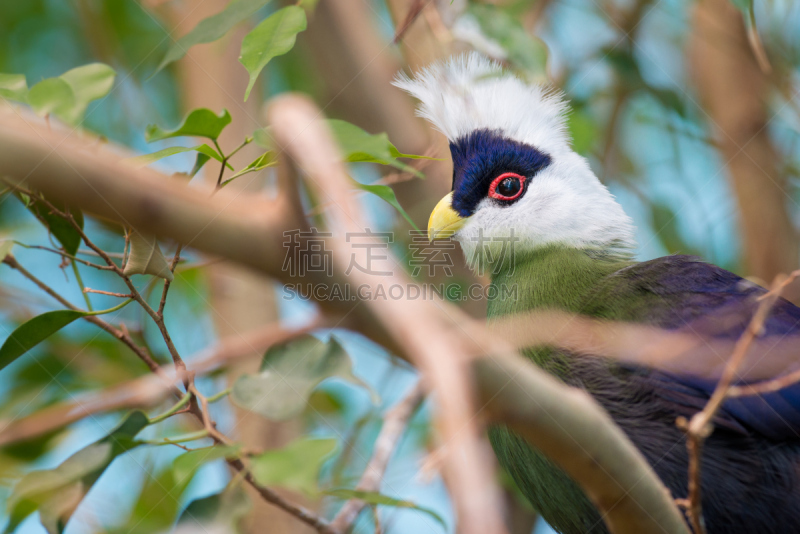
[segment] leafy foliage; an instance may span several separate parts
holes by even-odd
[[[61,329],[70,324],[77,319],[86,315],[86,312],[67,310],[56,310],[39,315],[25,322],[12,332],[0,348],[0,369],[4,368],[37,345]]]
[[[0,97],[16,101],[25,102],[27,97],[28,89],[25,75],[17,74],[8,74],[0,73]]]
[[[128,276],[136,274],[147,274],[157,276],[165,279],[171,281],[174,277],[169,265],[161,250],[155,237],[150,235],[146,235],[134,229],[130,230],[130,251],[128,260],[123,272]]]
[[[39,511],[41,522],[50,534],[61,534],[79,503],[104,471],[116,457],[142,444],[134,437],[149,423],[145,414],[137,411],[126,416],[117,428],[104,438],[80,450],[54,469],[31,472],[21,479],[15,486],[7,505],[10,520],[4,531],[5,534],[14,532],[23,519],[35,511]]]
[[[338,143],[346,160],[350,162],[367,162],[393,166],[405,172],[410,172],[419,177],[423,176],[420,172],[396,160],[400,158],[419,159],[426,157],[400,153],[396,147],[390,142],[386,133],[372,135],[352,124],[345,121],[330,119],[327,123]]]
[[[267,4],[270,0],[231,0],[222,11],[203,20],[187,34],[176,41],[169,49],[157,68],[156,73],[171,63],[183,57],[192,46],[203,43],[209,43],[220,39],[235,26],[250,17]]]
[[[353,374],[349,356],[334,336],[326,343],[312,336],[306,336],[284,345],[272,348],[263,356],[260,373],[253,375],[244,375],[237,380],[232,391],[231,399],[238,405],[272,420],[285,420],[299,415],[305,408],[312,392],[321,381],[334,376],[368,389],[376,402],[376,395],[367,384]]]
[[[317,482],[322,465],[333,453],[336,448],[336,439],[315,439],[301,438],[280,449],[268,451],[251,458],[253,475],[259,483],[269,486],[277,486],[302,492],[310,497],[318,493]]]
[[[170,131],[165,130],[156,125],[149,125],[145,132],[145,137],[147,142],[153,142],[176,137],[188,136],[205,137],[210,139],[216,141],[223,130],[232,120],[229,112],[225,110],[218,116],[211,110],[204,108],[192,110],[177,129]]]
[[[31,105],[34,111],[40,115],[55,115],[70,124],[77,124],[82,118],[89,104],[93,101],[105,97],[112,88],[116,75],[115,71],[110,67],[101,63],[95,63],[71,69],[58,77],[45,79],[35,85],[25,94],[18,79],[14,92],[9,91],[8,97],[18,99]]]
[[[306,18],[304,10],[297,6],[288,6],[277,11],[263,21],[243,39],[240,60],[248,72],[250,77],[244,98],[246,102],[260,73],[270,60],[275,57],[287,53],[294,46],[297,34],[306,29]]]

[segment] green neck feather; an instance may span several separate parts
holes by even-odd
[[[506,294],[511,293],[510,298],[492,300],[489,304],[488,315],[489,319],[504,315],[545,308],[556,309],[579,313],[581,304],[587,293],[604,277],[632,263],[631,259],[598,254],[593,251],[581,250],[554,246],[532,251],[515,251],[513,266],[510,263],[493,276],[492,283],[499,290],[505,288]],[[516,287],[516,294],[510,290]]]

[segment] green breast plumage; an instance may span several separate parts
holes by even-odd
[[[630,264],[626,261],[600,256],[581,250],[553,247],[537,251],[515,254],[513,268],[505,269],[493,277],[492,284],[498,288],[497,294],[512,294],[515,298],[499,299],[489,302],[488,315],[490,321],[503,316],[538,309],[555,309],[579,313],[588,294],[594,290],[598,282],[610,274]],[[605,532],[604,524],[594,507],[575,483],[546,457],[530,446],[521,438],[504,427],[492,427],[489,432],[489,438],[500,463],[510,474],[523,493],[546,520],[562,534],[585,534],[589,532]],[[525,350],[525,355],[550,372],[566,380],[569,366],[562,356],[548,348]],[[499,290],[505,284],[507,291]]]

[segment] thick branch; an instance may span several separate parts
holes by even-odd
[[[182,378],[172,365],[160,369],[159,375],[150,374],[105,390],[80,397],[75,400],[55,405],[23,418],[12,421],[0,421],[0,446],[27,440],[65,426],[96,413],[107,412],[123,409],[142,408],[156,405],[176,391],[175,382]],[[320,325],[300,329],[288,330],[273,326],[223,340],[215,346],[199,353],[191,358],[190,372],[200,375],[209,373],[275,344],[279,344],[310,331]]]
[[[61,201],[134,226],[259,269],[285,282],[293,279],[281,270],[282,232],[295,228],[295,217],[283,202],[245,201],[232,198],[223,190],[213,200],[151,171],[123,167],[109,150],[93,147],[89,151],[85,143],[48,130],[42,125],[26,121],[16,114],[5,114],[0,121],[0,165],[13,181],[25,181]],[[477,378],[482,397],[490,399],[494,421],[507,423],[547,453],[584,488],[616,534],[664,531],[685,534],[687,530],[669,495],[651,468],[604,412],[591,398],[566,386],[517,357],[495,358],[479,360]],[[424,307],[408,307],[408,300],[400,306],[390,306],[391,302],[337,308],[341,312],[352,311],[356,327],[406,357],[415,359],[429,376],[442,375],[442,369],[428,366],[449,365],[471,353],[498,353],[498,347],[474,340],[493,340],[484,330],[470,327],[470,337],[461,328],[469,322],[458,309],[438,301],[423,303]],[[342,172],[338,162],[328,167],[330,154],[326,151],[325,165],[313,167],[318,187],[325,188],[335,181],[334,192],[324,195],[347,205],[342,176],[330,180],[331,172]],[[490,482],[472,495],[463,496],[479,510],[494,506]],[[433,383],[439,401],[457,402],[463,394],[452,394],[450,381],[462,373],[458,368],[445,384]],[[299,122],[304,135],[314,133],[318,127],[307,116],[288,115],[285,119]],[[472,421],[472,402],[452,407],[458,417]],[[312,155],[320,149],[314,143],[329,143],[329,137],[316,138],[307,146],[308,139],[301,139]],[[350,250],[337,243],[338,268],[348,259]],[[353,224],[340,216],[338,232]],[[458,450],[464,438],[458,435],[451,446]],[[444,434],[457,435],[464,428],[451,428]],[[463,466],[460,471],[470,471],[485,464]],[[285,99],[272,106],[290,106],[293,101]],[[465,475],[485,479],[486,474],[472,472]],[[368,279],[370,285],[389,281]],[[447,411],[452,406],[446,402],[439,410]],[[303,282],[314,282],[313,272]],[[473,450],[466,457],[483,454]],[[472,480],[461,488],[473,488]]]

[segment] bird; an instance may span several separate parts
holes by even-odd
[[[453,237],[461,246],[469,266],[490,276],[492,287],[516,286],[515,298],[488,300],[488,321],[536,310],[559,310],[594,318],[638,323],[668,331],[699,330],[713,340],[735,341],[745,330],[765,288],[694,256],[672,255],[646,261],[635,261],[635,225],[606,186],[595,176],[587,160],[573,150],[566,123],[568,104],[561,92],[545,85],[527,82],[498,63],[478,53],[468,53],[429,66],[410,76],[400,73],[393,83],[419,101],[417,113],[447,137],[453,165],[452,191],[440,200],[429,217],[428,238]],[[703,520],[709,534],[781,533],[800,532],[800,386],[792,383],[777,392],[726,400],[713,420],[713,431],[702,448],[701,479]],[[706,406],[719,378],[575,353],[551,347],[528,347],[522,354],[567,384],[588,391],[641,452],[676,500],[687,498],[688,456],[685,433],[675,421],[690,417]],[[488,436],[499,462],[540,515],[560,534],[608,533],[601,515],[576,483],[553,462],[506,426],[491,426]],[[800,334],[800,308],[781,298],[776,301],[759,334],[779,338]]]

